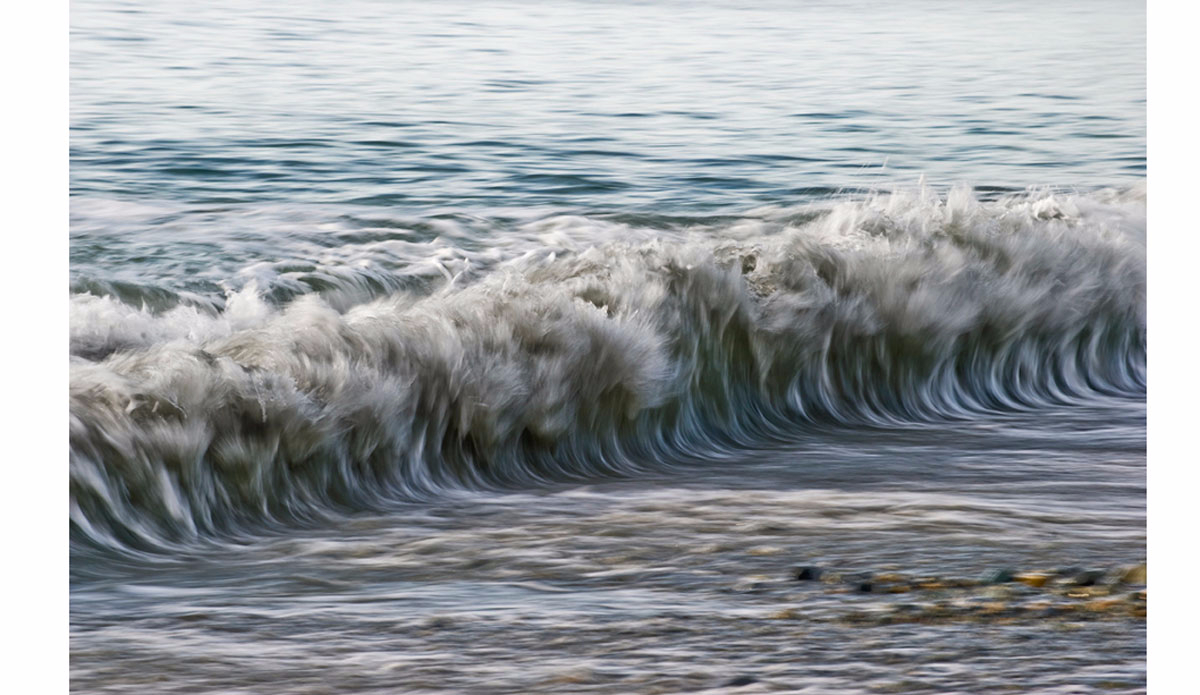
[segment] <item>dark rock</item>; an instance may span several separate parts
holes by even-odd
[[[1104,576],[1105,572],[1096,570],[1088,570],[1077,573],[1071,580],[1071,583],[1076,586],[1083,587],[1088,587],[1096,585]]]
[[[823,571],[818,567],[812,566],[803,566],[795,569],[794,575],[796,580],[801,581],[816,581],[820,579]]]
[[[875,589],[874,584],[870,581],[860,581],[856,583],[856,590],[861,593],[870,593]]]
[[[740,687],[753,684],[759,681],[758,679],[752,676],[746,675],[742,675],[733,678],[723,684],[723,687]]]

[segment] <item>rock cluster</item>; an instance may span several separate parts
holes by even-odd
[[[846,623],[887,624],[910,622],[979,621],[1012,621],[1053,618],[1079,620],[1146,617],[1146,568],[1145,563],[1102,570],[1073,567],[1051,570],[1018,570],[1006,568],[992,570],[977,578],[910,575],[897,572],[844,574],[812,565],[795,567],[792,574],[794,581],[813,584],[830,594],[875,594],[892,600],[851,611],[844,616]],[[776,617],[801,618],[803,610],[789,609],[777,613]],[[910,595],[898,601],[897,594]]]

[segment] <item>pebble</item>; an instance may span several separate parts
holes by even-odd
[[[1119,577],[1120,583],[1135,585],[1145,585],[1147,582],[1147,569],[1145,563],[1123,569]]]
[[[1104,599],[1095,599],[1084,604],[1084,609],[1093,612],[1107,612],[1119,607],[1123,607],[1124,602],[1119,599],[1108,598]]]
[[[934,579],[926,581],[917,582],[917,588],[925,590],[944,590],[952,587],[953,586],[949,583]]]
[[[1063,590],[1059,589],[1060,593],[1072,598],[1093,598],[1106,596],[1111,593],[1108,587],[1101,585],[1094,585],[1082,586],[1070,585]]]
[[[1014,572],[1010,569],[998,569],[985,574],[983,579],[984,583],[993,584],[997,584],[1006,583],[1014,581]]]
[[[1030,572],[1014,575],[1014,580],[1032,587],[1039,588],[1043,587],[1050,578],[1050,574],[1037,572]]]

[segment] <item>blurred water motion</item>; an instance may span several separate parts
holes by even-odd
[[[84,2],[71,5],[71,679],[76,692],[615,692],[1145,692],[1145,8],[1137,3],[917,3],[447,2]]]

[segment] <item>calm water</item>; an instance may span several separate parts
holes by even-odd
[[[556,206],[592,211],[742,211],[761,204],[791,204],[845,190],[914,183],[922,173],[940,187],[960,183],[1019,191],[1032,184],[1087,188],[1136,183],[1145,173],[1145,41],[1142,3],[973,2],[969,11],[954,3],[757,3],[747,10],[724,3],[584,2],[519,4],[354,2],[322,3],[205,2],[185,9],[174,3],[78,2],[72,8],[72,191],[75,197],[217,205],[244,203],[365,205],[390,210]]]
[[[1145,21],[1141,3],[678,3],[674,2],[427,3],[84,2],[71,5],[71,674],[77,692],[812,692],[1144,692],[1144,578],[1122,573],[1145,559]],[[967,582],[1004,568],[1053,575],[1045,584]],[[822,567],[822,581],[796,581],[795,565]],[[1072,579],[1088,568],[1107,572],[1087,587]]]

